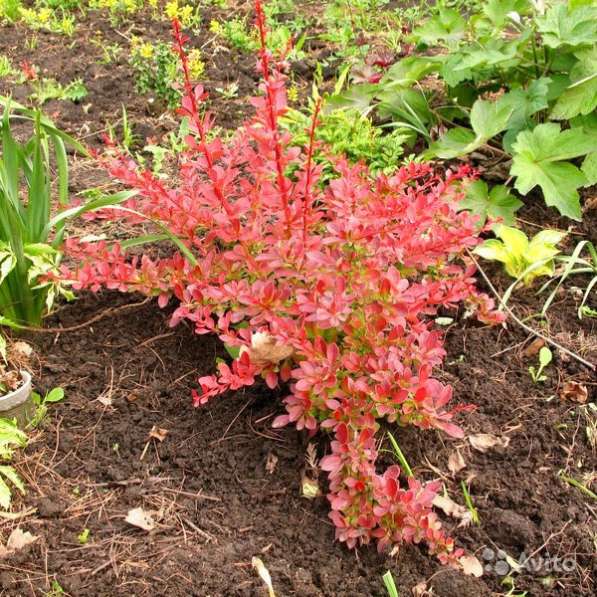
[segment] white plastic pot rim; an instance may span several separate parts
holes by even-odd
[[[29,372],[23,370],[21,371],[22,383],[17,389],[2,396],[0,396],[0,417],[3,410],[6,411],[16,407],[23,403],[28,399],[31,392],[31,376]]]

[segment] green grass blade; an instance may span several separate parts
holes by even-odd
[[[382,577],[385,586],[389,597],[400,597],[391,571],[387,571]]]
[[[395,454],[404,472],[408,477],[414,477],[412,470],[410,466],[393,435],[389,432],[387,432]]]

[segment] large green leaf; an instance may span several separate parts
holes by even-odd
[[[360,84],[351,87],[342,93],[333,95],[327,99],[324,111],[329,111],[337,109],[354,109],[358,111],[362,114],[368,113],[371,109],[371,103],[379,88],[376,84]]]
[[[392,65],[385,73],[381,81],[382,86],[384,90],[397,87],[410,87],[416,82],[437,68],[437,62],[426,57],[414,56],[410,56],[399,61]]]
[[[530,6],[529,0],[487,0],[483,5],[482,12],[495,28],[500,28],[507,24],[512,17],[513,13],[520,15],[528,13]]]
[[[551,78],[542,77],[542,78],[531,81],[526,89],[516,89],[505,94],[501,99],[504,104],[508,104],[513,107],[513,111],[507,126],[507,131],[504,136],[503,143],[504,149],[510,153],[512,150],[512,145],[521,130],[532,128],[534,127],[533,115],[540,111],[549,108],[548,97]]]
[[[436,156],[445,159],[450,159],[464,155],[473,151],[485,144],[488,140],[505,130],[514,110],[514,106],[509,102],[504,102],[501,97],[498,101],[478,100],[473,105],[470,115],[470,121],[473,131],[461,127],[452,129],[429,147],[428,155]]]
[[[581,220],[580,202],[577,189],[588,182],[582,171],[568,160],[597,151],[597,139],[585,133],[583,129],[577,128],[562,131],[557,123],[546,123],[537,126],[533,131],[522,131],[513,146],[513,159],[510,174],[516,177],[515,187],[522,194],[526,194],[537,185],[542,189],[547,205],[556,207],[561,214],[576,220]]]
[[[580,114],[587,115],[593,112],[597,107],[597,46],[576,52],[575,55],[578,61],[571,70],[570,75],[571,82],[565,91],[561,94],[551,112],[551,118],[558,120],[568,120]]]
[[[514,223],[515,219],[515,212],[522,206],[522,202],[512,195],[507,187],[500,185],[495,186],[489,191],[487,183],[481,180],[476,180],[468,186],[465,197],[459,204],[459,209],[469,210],[473,213],[479,216],[479,225],[483,226],[488,218],[495,219],[500,219],[503,224],[510,225]]]
[[[430,45],[435,45],[438,41],[443,41],[451,45],[463,38],[466,30],[466,21],[457,10],[446,8],[441,8],[438,13],[428,20],[422,25],[413,30],[412,37],[416,42],[421,42]]]
[[[564,3],[558,3],[550,7],[544,16],[537,19],[538,30],[543,36],[544,43],[551,48],[558,48],[562,46],[582,46],[597,43],[597,6],[581,6],[577,8],[571,9]]]

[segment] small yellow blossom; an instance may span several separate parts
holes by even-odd
[[[293,83],[289,88],[287,93],[288,99],[288,100],[292,102],[296,102],[298,99],[298,90],[297,85]]]
[[[138,48],[137,52],[142,58],[149,59],[153,56],[154,52],[154,48],[152,44],[148,42],[143,44]]]
[[[202,54],[200,49],[196,48],[191,50],[188,54],[188,61],[189,71],[192,79],[197,80],[201,78],[204,73],[205,69],[205,65],[202,59]]]
[[[223,28],[220,22],[216,20],[211,20],[209,25],[209,29],[212,34],[217,35],[221,35],[223,32]]]
[[[177,18],[178,18],[179,7],[178,6],[178,1],[176,0],[172,0],[166,4],[165,7],[165,12],[167,17],[171,20]]]

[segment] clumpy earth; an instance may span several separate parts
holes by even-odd
[[[107,316],[71,332],[28,335],[39,356],[35,380],[41,393],[59,385],[66,390],[67,400],[52,407],[46,420],[16,461],[29,490],[14,509],[28,513],[22,519],[2,522],[3,536],[18,525],[38,537],[36,542],[0,562],[0,583],[7,595],[44,594],[55,579],[68,595],[113,595],[123,590],[132,595],[260,595],[264,588],[251,566],[252,556],[259,556],[269,569],[278,595],[384,595],[381,574],[391,569],[402,595],[417,586],[444,597],[489,595],[502,590],[504,554],[517,560],[522,553],[565,560],[567,571],[523,570],[513,576],[516,588],[537,595],[592,595],[593,547],[592,501],[584,493],[558,479],[559,470],[579,479],[595,460],[586,432],[588,409],[560,399],[562,380],[575,380],[589,387],[594,400],[595,382],[582,367],[557,357],[545,385],[533,385],[528,373],[530,344],[514,324],[505,329],[482,327],[473,322],[459,321],[445,331],[449,355],[439,377],[453,384],[457,401],[477,404],[476,411],[462,420],[467,434],[486,433],[509,439],[509,445],[479,452],[465,440],[451,440],[436,432],[394,430],[403,451],[421,478],[442,478],[453,500],[463,503],[459,482],[466,480],[481,523],[458,529],[454,520],[444,519],[459,543],[489,566],[480,580],[441,567],[418,546],[405,546],[396,557],[377,554],[372,546],[352,552],[334,541],[325,497],[309,500],[301,497],[300,485],[307,444],[312,441],[320,456],[326,451],[326,437],[309,438],[291,429],[272,431],[270,421],[281,409],[281,395],[261,386],[218,399],[197,410],[191,406],[190,391],[199,375],[213,370],[216,357],[225,355],[217,338],[195,336],[183,325],[173,329],[167,326],[168,315],[153,302],[114,293],[84,296],[75,304],[64,307],[47,325],[69,328],[107,311]],[[139,507],[152,516],[156,526],[148,532],[125,522],[128,511]],[[559,319],[557,308],[549,319],[555,337],[576,341],[565,326],[577,322]],[[449,473],[448,459],[458,449],[467,466],[455,474]],[[585,323],[584,342],[595,330]],[[585,343],[584,350],[595,356],[595,347]]]

